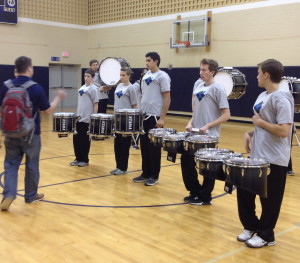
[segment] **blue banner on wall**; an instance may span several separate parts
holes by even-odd
[[[0,23],[17,24],[18,17],[17,10],[17,0],[0,0]]]

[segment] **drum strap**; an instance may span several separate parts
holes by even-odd
[[[150,117],[154,117],[156,122],[158,121],[157,118],[157,116],[153,115],[147,115],[144,120],[148,120]]]

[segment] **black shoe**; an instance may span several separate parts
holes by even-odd
[[[195,205],[210,205],[212,204],[211,201],[204,201],[200,198],[197,196],[193,196],[189,198],[190,201],[189,202],[190,204]]]
[[[189,203],[190,202],[191,194],[188,196],[184,197],[183,201],[187,203]]]
[[[146,178],[141,175],[135,178],[133,178],[133,182],[140,183],[144,182],[148,179]]]

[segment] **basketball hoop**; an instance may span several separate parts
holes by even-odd
[[[190,41],[177,41],[178,44],[184,44],[185,47],[190,47]]]

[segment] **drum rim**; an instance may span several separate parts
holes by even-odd
[[[235,158],[230,158],[225,160],[225,164],[230,167],[250,168],[268,168],[270,164],[263,159],[259,158],[253,158],[237,157],[233,157]],[[235,160],[250,160],[263,162],[260,164],[252,164],[254,165],[248,164],[236,163],[232,162]]]
[[[70,112],[57,112],[52,114],[54,115],[52,116],[60,116],[60,114],[63,114],[61,116],[67,116],[67,114],[72,116],[76,116],[76,113]]]

